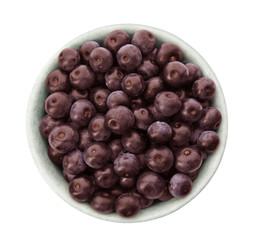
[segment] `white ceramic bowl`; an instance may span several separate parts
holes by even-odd
[[[224,151],[227,137],[227,131],[228,127],[226,106],[224,96],[220,84],[211,68],[203,58],[195,50],[182,40],[168,32],[148,26],[128,24],[108,26],[96,29],[81,35],[65,45],[62,49],[68,47],[78,48],[84,41],[93,40],[102,43],[105,36],[110,32],[117,29],[121,29],[127,32],[131,35],[136,31],[142,29],[146,29],[150,31],[155,35],[158,45],[164,42],[172,42],[178,45],[182,50],[184,56],[184,60],[190,61],[196,63],[200,68],[203,76],[207,76],[214,80],[217,88],[215,97],[212,105],[219,109],[223,116],[223,120],[218,132],[221,142],[217,151],[209,155],[200,170],[199,176],[193,183],[193,190],[185,199],[178,199],[174,198],[168,201],[157,203],[146,209],[141,210],[137,215],[129,219],[122,218],[115,213],[107,214],[99,214],[90,207],[88,203],[81,203],[77,202],[70,197],[68,190],[68,184],[62,176],[62,172],[49,159],[47,153],[47,141],[41,137],[39,130],[39,125],[41,120],[44,115],[44,101],[47,96],[47,92],[45,86],[45,80],[48,74],[57,67],[57,59],[61,49],[48,61],[37,78],[29,100],[27,111],[27,137],[34,161],[39,171],[45,180],[56,193],[65,201],[75,208],[91,216],[109,221],[120,222],[138,222],[150,220],[165,216],[175,211],[183,206],[193,199],[207,184],[213,176],[219,165]]]

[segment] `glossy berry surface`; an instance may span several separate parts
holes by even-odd
[[[117,106],[112,108],[106,113],[105,118],[107,127],[109,127],[113,133],[118,134],[122,134],[124,133],[133,127],[135,121],[134,116],[130,109],[124,106]]]
[[[73,102],[74,102],[81,99],[88,99],[89,97],[89,91],[87,89],[83,90],[78,90],[73,88],[70,92],[69,95],[71,98]]]
[[[90,54],[91,53],[93,49],[100,47],[100,46],[97,42],[93,41],[87,41],[83,43],[79,48],[79,51],[78,49],[81,58],[81,62],[85,64],[89,64],[89,60]]]
[[[122,137],[121,139],[124,149],[131,153],[137,154],[141,153],[145,150],[147,146],[147,142],[146,138],[144,134],[135,130],[133,130],[126,132]]]
[[[182,59],[182,52],[180,48],[176,45],[172,43],[166,42],[168,43],[163,43],[158,49],[156,56],[156,61],[158,65],[162,67],[169,62],[176,61],[181,61]]]
[[[119,49],[116,55],[116,58],[118,63],[121,68],[127,72],[131,72],[134,70],[141,64],[142,60],[142,56],[141,52],[138,47],[135,46],[131,44],[126,44]]]
[[[101,168],[110,160],[111,156],[111,152],[109,148],[106,144],[99,142],[94,142],[89,145],[86,150],[83,154],[84,160],[88,166],[92,167],[90,168],[99,169]]]
[[[41,120],[40,127],[39,125],[40,132],[43,137],[48,138],[48,137],[50,133],[53,128],[62,124],[63,124],[63,121],[55,119],[48,115],[47,115]]]
[[[213,131],[206,131],[202,132],[197,141],[197,145],[199,149],[208,153],[213,152],[218,148],[220,141],[219,137],[217,133]]]
[[[192,132],[190,128],[187,124],[184,123],[179,121],[175,121],[170,124],[172,128],[172,137],[171,144],[175,146],[179,147],[183,146],[188,145],[189,142],[192,134]]]
[[[153,102],[155,98],[155,97],[159,92],[163,91],[165,87],[164,88],[164,83],[162,79],[163,78],[157,77],[153,77],[149,79],[145,82],[145,88],[143,96],[145,100],[149,102]]]
[[[200,153],[200,152],[196,146],[186,146],[188,147],[181,148],[175,155],[175,168],[179,171],[183,173],[191,173],[199,169],[202,163],[202,159]]]
[[[109,50],[114,54],[118,53],[117,52],[122,46],[127,44],[130,43],[130,37],[125,31],[119,30],[115,30],[111,32],[105,37],[103,44],[103,46]]]
[[[187,98],[189,99],[184,100],[180,111],[180,115],[181,119],[185,122],[191,123],[196,122],[200,119],[203,113],[203,109],[201,104],[196,100],[192,98]]]
[[[58,63],[59,67],[65,71],[67,71],[69,72],[76,68],[80,63],[80,56],[78,51],[73,48],[66,48],[62,50],[58,57]]]
[[[83,175],[82,175],[74,178],[69,184],[69,192],[72,198],[79,202],[83,202],[87,201],[91,197],[95,190],[95,187],[92,182],[87,176]]]
[[[71,87],[68,76],[68,74],[63,71],[59,69],[55,69],[57,70],[53,70],[47,77],[46,82],[46,87],[49,93],[58,92],[58,91],[65,92],[67,92],[66,93],[70,91]]]
[[[138,174],[139,170],[139,162],[137,158],[134,154],[128,153],[124,153],[126,154],[121,155],[114,160],[114,170],[117,175],[121,177],[125,177],[127,178],[134,177]]]
[[[164,144],[171,140],[172,136],[172,128],[168,124],[164,122],[157,121],[153,123],[148,127],[147,132],[148,138],[150,139],[151,143],[160,144]]]
[[[144,197],[140,194],[138,192],[135,188],[131,193],[132,193],[132,195],[138,199],[140,204],[140,208],[143,209],[151,206],[152,205],[154,200],[150,199],[148,199]]]
[[[185,197],[191,192],[192,188],[192,182],[190,178],[186,175],[181,173],[176,173],[170,180],[169,186],[169,190],[171,194],[171,195],[177,198],[183,198]]]
[[[70,82],[72,86],[76,89],[80,90],[84,90],[89,88],[94,84],[95,80],[95,74],[89,66],[85,65],[80,65],[71,72],[69,76]]]
[[[64,156],[62,164],[64,170],[68,173],[72,175],[77,175],[85,171],[86,167],[86,165],[84,161],[82,152],[79,150],[73,150]]]
[[[213,98],[215,94],[216,88],[214,81],[212,79],[205,77],[204,77],[195,81],[192,87],[192,91],[193,97],[194,97],[200,100],[209,100]]]
[[[110,141],[108,145],[110,149],[112,154],[111,155],[111,161],[113,162],[119,155],[123,150],[123,146],[121,141],[122,140],[118,138],[116,139],[115,139],[111,141]]]
[[[158,174],[150,171],[148,171],[143,173],[139,176],[139,177],[137,181],[137,191],[145,197],[145,198],[150,199],[156,199],[160,197],[164,191],[165,185],[164,179]]]
[[[143,55],[147,55],[151,53],[155,48],[156,44],[156,40],[154,36],[150,31],[144,30],[140,30],[135,32],[132,38],[132,44],[133,44],[138,47]]]
[[[124,177],[120,177],[119,185],[124,188],[127,189],[134,187],[136,183],[136,179],[131,177],[130,178]]]
[[[116,199],[114,195],[108,192],[103,191],[99,191],[94,194],[90,201],[90,206],[96,211],[100,213],[106,214],[109,213],[113,212],[115,209],[115,201]]]
[[[101,47],[99,47],[92,50],[89,57],[89,63],[94,72],[101,73],[105,73],[112,67],[113,63],[113,57],[111,53],[108,49]]]
[[[111,130],[108,128],[107,127],[105,123],[105,117],[102,115],[96,115],[90,122],[88,128],[91,138],[96,141],[105,141],[109,139],[111,135]]]
[[[112,67],[105,75],[105,81],[106,85],[109,89],[114,91],[116,90],[120,90],[121,88],[121,84],[123,79],[125,75],[121,68],[119,67]]]
[[[125,193],[121,195],[120,195],[116,201],[115,207],[116,209],[117,214],[118,214],[122,217],[131,217],[137,214],[140,210],[140,204],[138,199],[131,194],[133,193]]]
[[[182,63],[177,61],[173,61],[166,64],[163,70],[163,78],[167,85],[173,88],[178,88],[183,86],[188,82],[189,72],[186,66]]]
[[[63,157],[64,159],[65,154],[60,153],[49,146],[48,145],[48,149],[47,151],[49,159],[55,164],[60,165],[62,165]]]
[[[131,97],[137,97],[142,94],[145,88],[145,83],[141,75],[139,75],[135,73],[131,73],[126,76],[125,77],[122,82],[121,87],[122,85],[122,90],[128,95]]]
[[[104,168],[99,169],[94,172],[94,178],[97,185],[98,186],[105,189],[106,188],[111,188],[115,186],[119,180],[119,178],[114,171],[113,166],[113,164],[108,164],[103,167]]]
[[[188,84],[193,84],[193,82],[201,77],[201,72],[199,66],[191,62],[187,62],[186,64],[185,62],[185,65],[187,68],[189,72],[188,80]]]
[[[145,157],[145,162],[149,169],[150,169],[154,172],[160,173],[168,171],[173,166],[174,162],[174,157],[172,152],[168,147],[162,146],[156,146],[158,147],[153,147],[146,152]]]
[[[89,145],[89,144],[93,142],[93,139],[92,139],[88,129],[86,128],[85,128],[79,131],[79,141],[77,145],[78,148],[82,151],[84,151]]]
[[[150,60],[144,59],[141,64],[137,69],[138,73],[145,79],[148,79],[152,77],[157,75],[159,71],[159,67],[156,65],[154,61]]]
[[[203,115],[199,122],[199,126],[204,130],[216,130],[220,125],[222,120],[222,116],[219,110],[213,107],[208,107],[204,109],[203,110]]]
[[[133,115],[134,113],[135,121],[135,128],[139,129],[140,130],[147,130],[149,126],[154,120],[152,114],[145,108],[140,108],[135,110],[134,109]]]
[[[55,127],[51,132],[48,139],[50,146],[56,151],[60,153],[66,153],[74,149],[79,140],[79,136],[78,132],[69,126],[67,125],[62,125]]]
[[[107,99],[107,105],[109,109],[114,107],[117,106],[122,105],[128,107],[130,106],[130,100],[128,96],[125,92],[118,90],[119,91],[115,91],[110,94]]]
[[[181,107],[181,102],[179,98],[175,93],[168,91],[164,91],[157,94],[154,101],[154,105],[156,109],[162,116],[169,117],[173,115],[179,111]]]
[[[62,118],[68,115],[70,110],[71,104],[72,104],[71,99],[66,93],[62,92],[55,92],[48,96],[45,101],[45,110],[47,114],[54,118]]]
[[[106,88],[102,88],[98,87],[99,88],[95,88],[91,91],[90,98],[90,99],[96,108],[99,112],[104,113],[108,110],[107,103],[107,99],[110,94],[110,90]]]
[[[81,127],[86,126],[88,125],[91,119],[95,116],[96,112],[96,110],[94,106],[90,101],[85,99],[83,99],[76,101],[72,106],[70,112],[70,117],[72,120],[73,121],[80,125]]]

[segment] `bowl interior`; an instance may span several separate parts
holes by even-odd
[[[213,71],[207,63],[195,50],[182,40],[171,34],[162,30],[143,25],[123,24],[104,27],[86,33],[74,39],[57,52],[47,63],[37,78],[29,100],[27,111],[27,135],[29,144],[33,158],[38,169],[45,180],[58,195],[68,203],[74,207],[87,214],[101,219],[118,222],[137,222],[149,220],[164,216],[173,212],[183,206],[191,200],[205,187],[212,177],[217,169],[222,157],[225,147],[227,135],[227,114],[225,101],[221,87]],[[59,52],[64,48],[69,47],[78,48],[84,41],[93,40],[102,43],[105,36],[110,32],[117,29],[121,29],[127,32],[131,35],[136,31],[140,29],[146,29],[150,31],[156,36],[158,45],[164,42],[172,42],[176,44],[182,49],[185,61],[190,61],[196,63],[200,67],[203,76],[207,76],[211,78],[215,81],[217,89],[215,97],[213,100],[212,105],[220,110],[223,116],[223,120],[218,132],[221,142],[220,146],[214,154],[210,154],[200,169],[199,175],[193,183],[193,190],[185,199],[178,199],[174,198],[165,202],[159,202],[146,209],[141,210],[138,215],[130,219],[126,219],[122,218],[115,213],[103,215],[91,209],[88,203],[78,203],[70,197],[67,189],[68,183],[65,181],[59,168],[50,161],[47,154],[47,141],[41,137],[39,130],[39,125],[42,119],[45,114],[44,109],[44,101],[48,94],[45,87],[45,80],[48,74],[57,67],[57,60]]]

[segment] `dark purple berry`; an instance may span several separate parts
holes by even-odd
[[[69,77],[71,85],[76,89],[80,90],[84,90],[89,88],[94,84],[95,80],[95,74],[89,66],[85,65],[80,65],[71,72]]]
[[[195,81],[192,87],[192,91],[193,97],[194,97],[200,100],[210,100],[214,97],[216,89],[216,87],[214,82],[212,79],[205,77],[204,77]]]
[[[94,72],[102,73],[106,73],[112,66],[113,64],[113,57],[111,53],[108,49],[101,47],[97,47],[99,48],[94,48],[91,52],[89,57],[89,61],[90,65]]]
[[[145,88],[145,83],[141,75],[139,75],[135,73],[131,73],[124,77],[124,78],[121,85],[124,92],[131,97],[137,97],[142,94]]]
[[[217,133],[213,131],[206,131],[202,132],[197,141],[197,145],[199,149],[208,153],[213,152],[218,148],[220,141],[219,137]]]
[[[156,76],[158,77],[153,77],[149,79],[145,82],[145,88],[143,96],[145,100],[149,102],[153,102],[155,98],[156,95],[160,92],[164,90],[164,84],[163,80],[160,77]]]
[[[121,139],[117,138],[118,139],[115,139],[108,143],[108,147],[110,148],[112,154],[111,157],[111,161],[113,162],[119,155],[123,149],[124,149],[122,144]]]
[[[87,41],[83,43],[79,48],[79,50],[78,50],[80,54],[81,60],[84,64],[88,64],[89,62],[90,53],[91,53],[93,49],[100,47],[100,46],[97,42],[93,41]]]
[[[140,65],[142,60],[142,56],[141,52],[138,47],[135,46],[131,44],[126,44],[119,49],[116,56],[117,60],[118,63],[121,68],[128,72],[132,72],[134,70]]]
[[[186,64],[185,62],[185,65],[187,68],[189,72],[188,82],[189,84],[193,84],[193,82],[201,77],[201,72],[199,66],[191,62],[187,62]]]
[[[187,196],[191,191],[192,189],[192,182],[190,178],[186,175],[181,173],[176,173],[170,180],[169,190],[171,194],[171,195],[177,198],[183,198]]]
[[[69,184],[69,192],[72,198],[79,202],[84,202],[88,200],[93,194],[95,190],[95,187],[89,177],[84,175],[82,175],[75,177]]]
[[[154,61],[144,59],[141,64],[142,65],[138,66],[137,70],[140,75],[145,79],[148,79],[157,75],[159,71],[159,67],[156,65]]]
[[[113,212],[115,208],[115,203],[116,199],[114,195],[108,192],[102,191],[98,191],[100,192],[96,192],[90,200],[90,206],[96,211],[100,213],[105,214]]]
[[[109,50],[114,54],[116,54],[119,49],[124,45],[130,43],[130,37],[125,31],[121,30],[115,30],[111,32],[105,37],[103,44],[103,46]]]
[[[94,174],[95,181],[97,185],[98,186],[102,188],[110,188],[114,187],[117,183],[119,179],[119,178],[116,174],[113,169],[113,164],[108,164],[102,168],[95,171]]]
[[[202,161],[200,153],[197,147],[193,146],[187,146],[182,148],[175,153],[175,168],[179,171],[183,173],[191,173],[197,170],[201,167]]]
[[[154,101],[154,105],[156,109],[162,116],[169,117],[173,115],[179,111],[181,107],[181,102],[179,98],[175,93],[168,91],[164,91],[157,94]]]
[[[88,99],[89,97],[89,91],[87,89],[83,90],[78,90],[73,88],[70,92],[69,95],[72,98],[73,102],[74,102],[81,99]]]
[[[56,151],[60,153],[66,153],[74,149],[79,140],[79,136],[78,132],[69,126],[67,125],[62,125],[55,127],[51,132],[48,139],[50,146]]]
[[[114,170],[117,175],[121,177],[125,177],[127,178],[134,177],[138,174],[139,170],[139,162],[137,158],[134,154],[128,153],[124,153],[126,154],[121,155],[114,160]]]
[[[199,121],[199,126],[204,130],[215,130],[219,127],[222,120],[222,116],[219,110],[213,107],[208,107],[203,110],[203,115],[201,119]]]
[[[189,142],[192,134],[190,127],[186,124],[182,122],[178,121],[176,121],[171,123],[172,131],[172,137],[171,144],[175,146],[179,147],[183,146],[188,145]]]
[[[96,110],[94,106],[90,101],[85,99],[83,99],[76,101],[72,106],[70,112],[70,117],[74,123],[75,122],[80,125],[78,126],[84,127],[82,126],[87,126],[92,118],[95,116],[96,112]]]
[[[137,214],[140,210],[140,204],[138,199],[131,194],[133,193],[125,193],[121,195],[120,195],[116,201],[115,207],[116,209],[117,214],[118,214],[122,217],[131,217]]]
[[[62,173],[64,178],[68,183],[72,181],[76,176],[76,175],[69,174],[66,170],[65,171],[64,168]]]
[[[147,146],[147,142],[146,137],[144,134],[139,132],[135,130],[132,130],[127,132],[122,136],[121,140],[123,145],[123,146],[127,151],[131,153],[138,154],[144,152]]]
[[[135,124],[135,128],[139,129],[140,130],[147,130],[149,126],[154,120],[152,114],[145,108],[140,108],[136,110],[134,110]]]
[[[87,148],[83,154],[84,160],[88,166],[92,167],[90,168],[99,169],[103,167],[103,166],[107,164],[111,157],[111,151],[108,146],[104,143],[98,142],[94,142],[96,143],[91,143]]]
[[[78,51],[72,48],[66,48],[62,50],[58,57],[58,64],[60,68],[66,71],[71,71],[77,67],[80,63],[80,56]]]
[[[52,129],[55,127],[63,124],[63,122],[64,121],[55,119],[48,115],[46,115],[41,121],[39,129],[42,136],[46,138],[48,138],[49,135]]]
[[[91,92],[90,98],[92,102],[99,112],[104,113],[108,110],[107,101],[107,99],[110,94],[110,90],[106,88],[102,88],[98,87],[99,88],[94,88]]]
[[[52,148],[50,147],[52,146],[48,146],[48,150],[47,151],[49,159],[55,164],[60,165],[62,165],[63,160],[64,156],[64,154],[58,152]]]
[[[162,67],[169,62],[177,61],[181,61],[182,59],[182,53],[180,48],[176,45],[172,43],[170,43],[166,42],[168,43],[163,43],[158,49],[156,56],[156,61],[159,66]]]
[[[189,99],[184,100],[182,106],[180,110],[180,116],[183,121],[189,123],[193,123],[198,121],[201,117],[203,113],[203,109],[200,103],[196,100],[192,98],[187,98]]]
[[[123,79],[125,75],[121,69],[120,67],[114,67],[110,69],[105,75],[106,86],[111,90],[113,91],[117,90],[121,90],[121,84]]]
[[[160,146],[151,148],[149,150],[148,149],[145,155],[145,162],[149,169],[150,169],[155,172],[160,173],[168,171],[173,166],[174,162],[174,157],[172,151],[168,148],[164,146]]]
[[[45,101],[45,110],[47,114],[54,118],[62,118],[68,115],[72,104],[71,99],[66,93],[62,92],[55,92],[48,96],[46,100]]]
[[[147,134],[151,142],[151,143],[160,144],[164,144],[170,141],[172,136],[172,130],[170,126],[167,123],[158,121],[153,123],[152,123],[147,130]]]
[[[86,167],[86,165],[84,161],[82,152],[79,150],[73,150],[64,156],[62,164],[64,170],[68,173],[73,175],[77,175],[85,171]]]
[[[66,93],[70,91],[71,87],[68,76],[68,74],[63,71],[59,69],[55,69],[57,70],[53,70],[47,77],[46,82],[47,91],[51,93],[60,91],[61,92],[66,92]]]
[[[82,129],[79,133],[79,140],[78,145],[77,145],[80,150],[83,151],[89,146],[89,144],[93,142],[93,140],[90,135],[89,132],[90,131],[86,128]]]
[[[143,55],[147,55],[152,52],[155,48],[156,44],[156,40],[153,34],[147,30],[139,30],[135,32],[132,38],[132,44],[136,45],[140,50]]]
[[[183,63],[176,61],[172,62],[168,62],[170,63],[166,64],[163,70],[163,78],[167,85],[171,87],[172,88],[178,88],[183,86],[187,84],[189,75],[189,72],[187,68]]]
[[[90,135],[91,136],[93,140],[98,141],[106,141],[110,138],[111,134],[111,130],[106,126],[105,121],[105,117],[102,115],[98,115],[92,119],[89,124],[88,128]]]
[[[123,106],[118,106],[111,108],[106,114],[105,118],[107,127],[109,127],[112,131],[114,133],[118,134],[122,134],[124,133],[133,127],[135,121],[133,113],[127,107]]]
[[[132,195],[138,199],[140,204],[140,208],[143,209],[148,207],[152,205],[154,200],[150,199],[148,199],[144,197],[140,194],[138,192],[135,188],[131,193],[132,193]]]
[[[125,92],[118,90],[119,91],[115,91],[110,94],[107,99],[107,105],[109,109],[114,107],[117,106],[121,105],[129,107],[130,105],[130,101],[128,96]]]
[[[121,176],[119,183],[121,187],[126,188],[130,188],[134,187],[136,183],[136,179],[131,177],[130,178],[122,177]]]
[[[139,177],[137,181],[137,191],[145,197],[145,198],[150,199],[156,199],[160,197],[164,191],[165,185],[164,179],[158,174],[150,171],[148,171],[143,173],[139,176]]]

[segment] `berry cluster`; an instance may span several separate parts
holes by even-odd
[[[192,189],[192,182],[197,176],[200,168],[208,153],[214,152],[218,146],[220,141],[216,131],[221,122],[221,113],[215,108],[211,106],[211,100],[214,96],[216,88],[213,79],[201,76],[200,68],[196,64],[189,62],[184,63],[181,49],[175,44],[167,42],[157,46],[155,36],[147,30],[139,30],[132,36],[121,30],[116,30],[106,35],[102,47],[96,41],[86,41],[78,49],[68,48],[61,51],[58,58],[58,64],[59,68],[51,72],[46,79],[46,87],[50,94],[45,101],[45,110],[47,114],[42,120],[40,126],[40,133],[49,141],[48,155],[52,162],[62,166],[64,178],[69,182],[69,192],[72,198],[80,202],[89,201],[92,208],[101,213],[109,213],[115,211],[122,217],[131,217],[138,213],[140,209],[148,207],[156,200],[167,201],[173,197],[182,198],[188,195]]]

